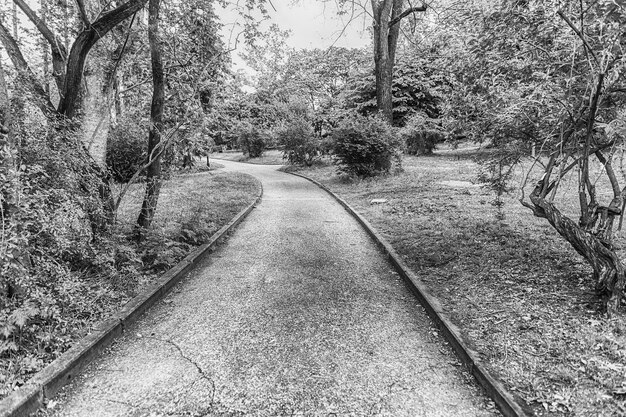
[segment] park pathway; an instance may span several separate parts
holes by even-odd
[[[250,173],[261,181],[265,190],[262,202],[235,231],[226,244],[207,257],[166,298],[155,305],[108,350],[54,399],[45,415],[72,416],[318,416],[496,416],[482,392],[464,372],[409,291],[359,225],[333,199],[308,181],[277,171],[277,166],[260,166],[218,161],[227,169]]]

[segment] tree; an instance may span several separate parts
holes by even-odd
[[[376,97],[378,109],[389,123],[393,123],[393,98],[392,93],[393,71],[395,63],[397,45],[400,32],[400,22],[406,17],[417,12],[422,12],[426,10],[426,5],[405,8],[406,0],[371,0],[372,13],[374,21],[373,30],[374,57],[376,84]]]
[[[442,102],[450,89],[450,79],[440,68],[430,62],[431,57],[424,57],[420,52],[416,52],[417,57],[406,54],[400,56],[393,72],[392,87],[392,104],[393,125],[403,127],[412,115],[419,112],[432,119],[436,119],[442,117]],[[377,111],[376,84],[374,75],[362,71],[349,78],[348,83],[344,91],[345,105],[350,108],[354,108],[363,115],[371,114]]]
[[[32,71],[24,57],[17,42],[6,28],[4,24],[0,22],[0,40],[6,49],[13,64],[23,78],[26,86],[37,99],[39,106],[43,113],[49,116],[60,115],[71,119],[76,116],[81,104],[81,85],[86,58],[93,47],[98,41],[115,27],[141,9],[148,0],[131,0],[109,10],[103,8],[98,18],[91,22],[87,14],[83,0],[76,0],[83,26],[82,30],[74,41],[68,53],[60,39],[28,5],[24,0],[14,0],[15,4],[19,7],[35,26],[48,43],[51,49],[55,81],[59,90],[60,99],[57,108],[53,105],[49,96]]]
[[[161,137],[163,129],[163,119],[165,92],[164,74],[161,43],[159,33],[159,22],[160,0],[149,0],[149,12],[148,33],[151,55],[153,90],[151,106],[149,137],[148,142],[148,157],[151,162],[147,168],[146,177],[146,190],[140,214],[137,221],[140,231],[149,227],[153,219],[157,204],[161,185]]]
[[[58,89],[59,103],[55,107],[47,90],[41,83],[26,60],[16,39],[10,33],[4,23],[0,21],[0,40],[5,48],[17,72],[20,83],[29,92],[42,113],[46,116],[49,126],[55,129],[67,129],[76,130],[80,123],[79,118],[84,96],[83,91],[84,70],[87,57],[92,49],[101,38],[126,19],[132,16],[143,7],[147,0],[130,0],[118,6],[112,6],[110,2],[98,13],[98,17],[92,22],[89,17],[83,0],[76,0],[77,9],[82,27],[68,52],[64,42],[60,38],[29,6],[24,0],[14,0],[15,4],[20,8],[47,42],[50,48],[53,66],[53,76]],[[104,205],[109,212],[114,208],[106,173],[91,156],[83,143],[78,151],[84,154],[84,161],[90,161],[91,168],[98,173],[102,180],[100,195]],[[51,130],[50,134],[57,134]]]
[[[520,202],[537,216],[545,219],[592,267],[597,293],[603,296],[608,312],[613,313],[619,308],[626,281],[624,262],[616,241],[626,200],[626,189],[620,183],[620,168],[626,136],[626,114],[621,110],[626,102],[626,63],[624,52],[626,41],[622,28],[626,25],[626,9],[623,2],[599,1],[584,1],[562,5],[555,2],[505,2],[500,10],[489,12],[473,21],[478,25],[468,42],[472,47],[459,75],[462,81],[456,102],[459,121],[475,136],[486,137],[498,150],[494,173],[512,173],[511,169],[497,169],[531,157],[533,147],[538,152],[526,174]],[[571,206],[575,206],[580,217],[575,221],[571,213]]]

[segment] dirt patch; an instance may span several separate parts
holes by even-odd
[[[441,181],[440,184],[450,187],[457,188],[465,188],[480,187],[480,184],[475,184],[469,181],[449,180],[444,180],[446,181]]]

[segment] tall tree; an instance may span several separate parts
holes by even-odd
[[[376,82],[376,96],[378,109],[389,123],[393,123],[393,108],[392,93],[393,73],[400,30],[401,21],[412,14],[425,11],[427,7],[425,3],[418,7],[406,6],[407,0],[371,0],[372,14],[374,22],[373,31],[374,58]]]
[[[153,90],[151,106],[151,119],[148,144],[148,157],[151,162],[146,171],[146,190],[142,207],[137,223],[140,228],[138,236],[142,236],[142,229],[148,228],[153,220],[158,200],[161,184],[161,139],[163,128],[163,118],[165,91],[164,73],[161,43],[159,33],[159,22],[160,0],[149,0],[149,10],[148,33],[151,55]]]

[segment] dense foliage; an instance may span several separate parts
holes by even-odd
[[[321,154],[321,141],[319,137],[315,135],[310,121],[303,118],[296,118],[277,131],[277,138],[283,149],[283,157],[290,164],[311,166],[315,160],[319,158]]]
[[[260,157],[263,153],[266,147],[266,140],[263,136],[263,134],[257,127],[247,123],[242,123],[238,129],[238,144],[243,153],[249,157],[252,158]]]
[[[121,290],[134,286],[133,279],[141,262],[127,243],[110,235],[108,229],[110,213],[105,210],[102,176],[85,157],[78,135],[56,127],[44,128],[24,124],[17,132],[21,146],[17,149],[20,166],[19,186],[16,190],[19,202],[9,219],[3,215],[3,235],[0,312],[0,359],[13,359],[6,362],[17,371],[12,381],[5,381],[14,386],[23,383],[24,375],[40,368],[46,360],[67,348],[73,339],[78,328],[93,315],[101,315],[110,300],[121,297]],[[91,280],[96,276],[100,277],[97,285]]]
[[[399,134],[404,143],[406,153],[410,155],[431,155],[437,144],[445,141],[445,135],[440,125],[428,116],[421,113],[414,113],[407,121],[402,129],[400,129]]]
[[[443,114],[442,103],[451,90],[451,83],[447,74],[424,57],[418,58],[407,56],[400,56],[394,70],[394,74],[392,86],[393,122],[394,126],[404,126],[416,112],[432,119],[438,119]],[[369,71],[349,78],[344,94],[346,107],[354,108],[363,115],[371,115],[377,113],[376,87],[374,74]]]
[[[120,120],[110,129],[107,143],[106,156],[106,163],[112,177],[116,182],[123,183],[129,182],[135,173],[141,169],[146,162],[147,152],[145,141],[146,128],[135,121],[125,118]]]

